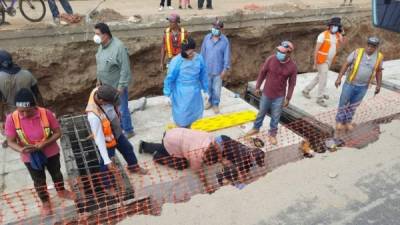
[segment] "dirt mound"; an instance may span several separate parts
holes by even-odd
[[[112,9],[107,8],[105,9],[100,10],[102,11],[98,11],[94,13],[93,12],[92,20],[96,22],[106,22],[119,21],[126,20],[127,18],[116,11]]]
[[[98,47],[91,41],[54,46],[22,48],[12,54],[20,65],[30,70],[38,78],[40,90],[42,91],[46,105],[54,109],[59,115],[75,112],[83,112],[89,94],[96,82],[96,66],[95,55]],[[297,46],[293,56],[298,66],[300,72],[307,72],[312,71],[312,62],[313,48],[317,36],[326,26],[318,20],[317,22],[299,23],[294,22],[286,24],[274,25],[263,27],[250,27],[234,29],[226,29],[225,32],[231,42],[232,48],[232,67],[226,84],[229,89],[242,90],[248,82],[256,79],[260,66],[268,56],[274,53],[275,47],[283,40],[291,40]],[[134,82],[130,88],[130,98],[138,98],[144,96],[158,95],[162,94],[163,81],[165,77],[165,72],[159,72],[160,48],[162,30],[159,35],[122,39],[130,53]],[[333,68],[338,71],[340,67],[340,63],[344,61],[347,55],[356,48],[364,46],[368,35],[377,34],[384,41],[381,48],[386,60],[400,58],[400,47],[397,43],[399,34],[373,28],[369,17],[356,20],[344,20],[346,33],[350,41],[340,53]],[[201,43],[206,31],[191,33],[197,43]]]

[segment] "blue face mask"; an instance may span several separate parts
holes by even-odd
[[[282,53],[278,51],[276,54],[277,59],[282,62],[286,59],[286,54]]]
[[[331,34],[332,32],[333,34],[338,32],[339,28],[338,26],[332,26],[331,30]]]
[[[221,31],[219,29],[213,28],[212,28],[211,32],[213,36],[220,36],[221,35]]]

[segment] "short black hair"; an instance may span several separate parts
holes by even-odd
[[[103,34],[108,34],[111,39],[112,35],[109,27],[107,24],[100,22],[102,23],[98,23],[95,25],[95,29],[101,30],[99,31]]]

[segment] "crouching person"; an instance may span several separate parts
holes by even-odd
[[[46,216],[52,214],[52,209],[46,182],[45,167],[51,176],[59,197],[72,200],[75,198],[73,193],[65,189],[60,164],[59,146],[56,142],[61,136],[61,132],[59,124],[53,113],[48,109],[37,107],[35,99],[32,92],[28,89],[23,88],[15,96],[16,111],[6,117],[5,131],[9,147],[21,154],[21,158],[28,170],[33,181],[38,196],[42,202],[42,215]]]
[[[128,170],[132,173],[136,173],[144,175],[148,173],[147,170],[139,166],[136,156],[133,150],[133,146],[124,135],[121,126],[118,108],[119,96],[118,90],[106,84],[92,90],[86,110],[90,127],[101,156],[100,169],[103,172],[108,171],[113,172],[117,170],[117,167],[111,159],[115,156],[115,149],[118,149],[121,154],[124,158],[128,165]]]
[[[197,173],[201,181],[202,181],[207,192],[211,193],[215,191],[214,187],[208,183],[204,169],[204,167],[212,165],[223,161],[222,156],[222,151],[216,143],[216,138],[211,134],[206,132],[187,129],[185,128],[175,128],[166,132],[161,144],[149,143],[142,141],[140,142],[139,153],[144,153],[153,154],[153,158],[155,162],[175,169],[182,170],[190,167],[193,170]]]

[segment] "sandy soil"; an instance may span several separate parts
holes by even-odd
[[[227,0],[213,1],[214,10],[197,10],[197,1],[192,1],[193,10],[177,10],[178,6],[178,0],[172,1],[172,6],[177,9],[173,10],[166,10],[159,12],[159,0],[136,1],[118,0],[107,0],[97,9],[112,9],[128,18],[134,15],[139,15],[143,17],[145,22],[146,21],[150,22],[162,18],[172,12],[177,12],[182,15],[183,20],[187,17],[201,15],[213,17],[237,10],[258,11],[290,11],[296,8],[329,8],[336,7],[343,2],[340,0],[322,0],[318,1],[312,0],[289,0],[282,3],[278,1],[256,0]],[[47,5],[47,11],[45,19],[41,22],[34,24],[31,23],[22,17],[21,13],[17,10],[17,15],[13,17],[6,16],[6,21],[11,24],[0,26],[0,30],[17,29],[34,26],[41,27],[48,25],[52,22],[51,13]],[[84,1],[71,1],[71,4],[75,13],[86,15],[99,4],[102,0],[88,0]],[[370,7],[370,0],[357,0],[353,2],[355,7]],[[59,11],[64,12],[60,4],[58,4]]]
[[[121,225],[134,224],[203,224],[214,225],[281,224],[395,224],[399,216],[398,204],[400,200],[399,190],[400,178],[400,151],[394,147],[400,145],[400,136],[397,131],[400,125],[398,120],[381,127],[382,134],[380,140],[364,149],[358,150],[344,148],[339,152],[320,155],[313,159],[307,159],[281,167],[259,180],[240,190],[230,186],[223,188],[212,195],[199,195],[192,198],[188,203],[178,204],[168,204],[164,206],[161,217],[146,216],[136,216],[120,223]]]

